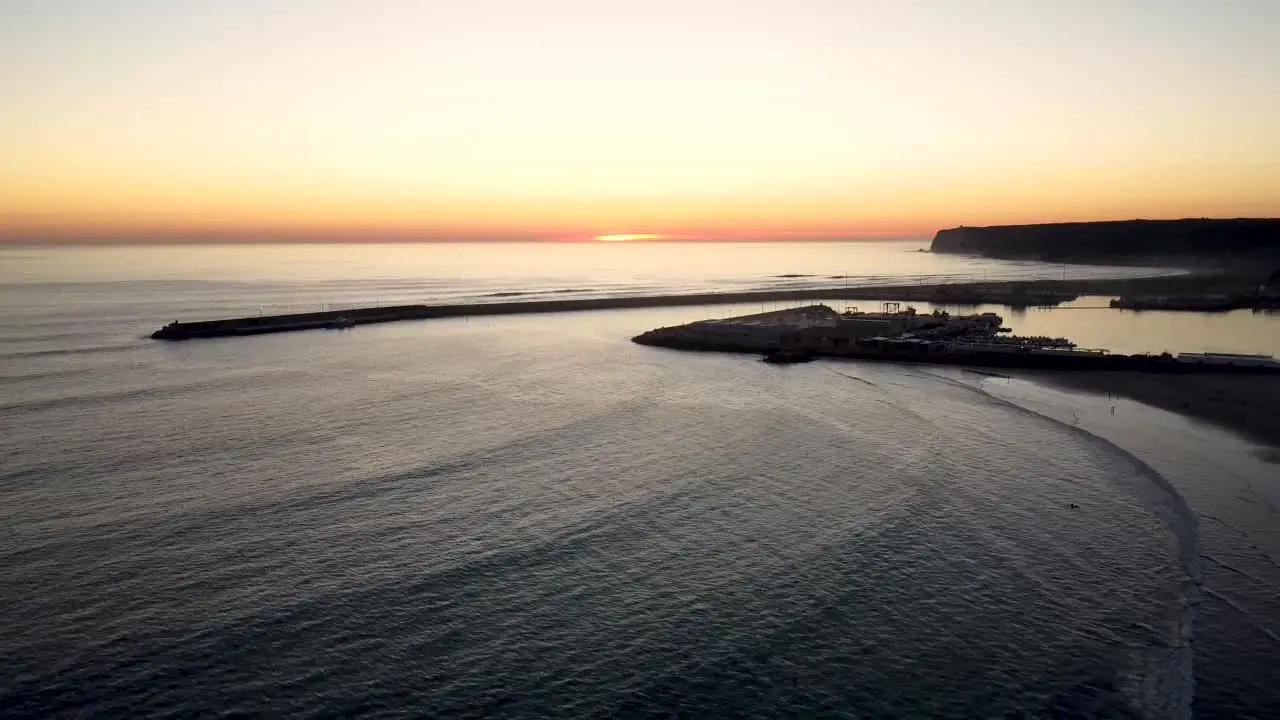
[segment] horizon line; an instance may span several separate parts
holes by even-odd
[[[904,242],[931,239],[934,233],[921,234],[861,236],[713,237],[679,237],[638,239],[623,241],[603,241],[593,238],[580,239],[510,238],[389,238],[365,239],[263,238],[165,238],[161,239],[129,238],[48,238],[12,239],[0,237],[0,247],[48,247],[195,246],[278,245],[494,245],[505,244],[578,245],[724,244],[747,243],[869,243]]]
[[[613,232],[594,233],[585,231],[533,230],[505,235],[462,231],[455,234],[436,231],[344,228],[226,227],[195,230],[146,226],[130,230],[60,226],[26,227],[0,224],[0,246],[82,246],[249,245],[471,244],[545,244],[758,243],[782,243],[786,242],[837,243],[913,241],[929,239],[946,230],[1134,222],[1239,221],[1276,221],[1280,218],[1253,216],[1218,217],[1204,216],[1169,217],[1138,217],[981,224],[964,223],[932,229],[853,231],[825,230],[764,230],[757,232],[709,232],[705,233]]]

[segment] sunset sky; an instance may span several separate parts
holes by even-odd
[[[440,0],[0,0],[0,238],[499,238],[790,237],[919,234],[954,225],[1141,217],[1280,216],[1280,2],[1271,0]]]

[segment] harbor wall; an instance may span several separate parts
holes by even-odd
[[[826,288],[603,298],[593,298],[438,305],[419,304],[244,317],[215,320],[172,323],[151,334],[153,339],[176,340],[237,336],[327,328],[344,320],[356,325],[412,320],[454,317],[585,311],[595,310],[728,304],[815,299],[861,301],[871,300],[916,301],[943,304],[972,304],[1051,305],[1075,299],[1078,295],[1016,283],[993,283],[980,287],[938,285],[846,288]]]

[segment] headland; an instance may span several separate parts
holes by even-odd
[[[951,228],[938,231],[932,243],[931,252],[973,254],[992,258],[1081,263],[1147,263],[1156,260],[1158,264],[1232,266],[1269,259],[1280,259],[1280,218],[1245,218],[1223,219],[1196,218],[1176,220],[1132,220]]]

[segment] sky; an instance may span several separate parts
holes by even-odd
[[[0,239],[363,239],[848,237],[921,234],[948,226],[1100,219],[1280,215],[1280,2],[1271,0],[535,0],[0,0]]]

